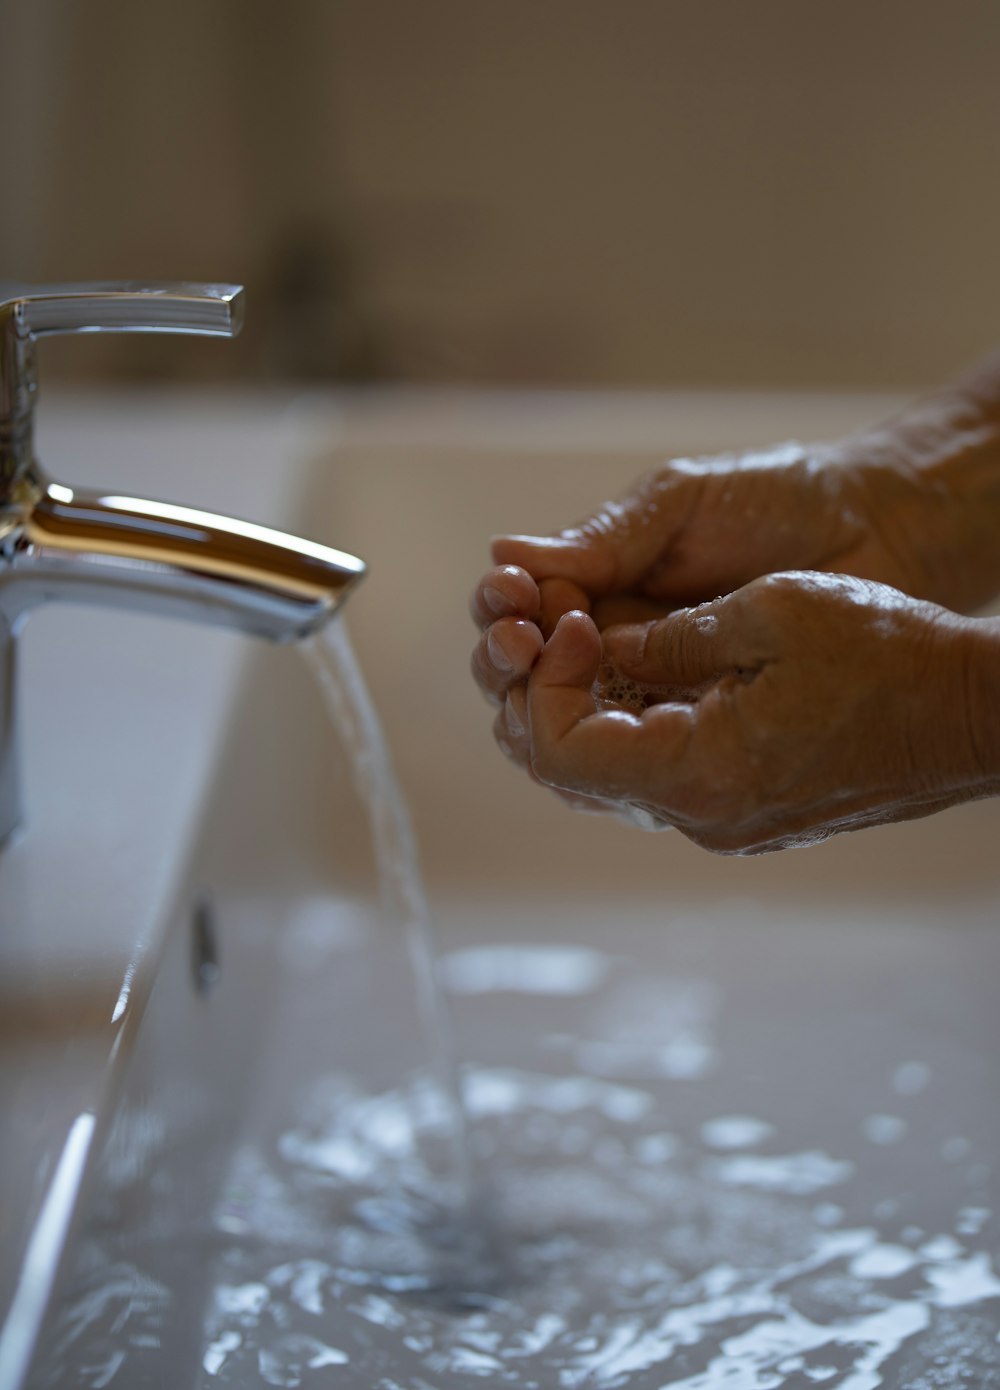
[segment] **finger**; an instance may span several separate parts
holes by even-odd
[[[477,625],[483,630],[502,617],[517,617],[535,621],[539,613],[539,595],[536,583],[527,572],[513,565],[502,565],[488,571],[479,582],[470,599],[470,612]]]
[[[560,577],[570,579],[594,596],[631,589],[659,558],[686,523],[696,507],[702,484],[698,474],[675,463],[669,470],[658,470],[642,479],[620,500],[606,502],[581,522],[552,536],[504,535],[494,537],[490,546],[495,562],[522,567],[537,580]]]
[[[601,798],[624,798],[631,790],[619,772],[634,767],[634,748],[627,752],[626,745],[634,744],[640,721],[630,714],[599,712],[592,690],[602,658],[601,638],[587,613],[568,613],[561,619],[530,676],[527,698],[531,744],[531,762],[535,775],[550,786]]]
[[[691,735],[691,711],[689,707],[660,705],[640,717],[618,711],[598,712],[593,693],[593,685],[602,656],[600,637],[588,616],[574,613],[564,616],[542,654],[528,682],[528,703],[532,766],[539,779],[552,786],[612,800],[654,800],[649,794],[651,778],[661,779],[662,768]]]
[[[551,742],[561,738],[565,730],[597,711],[593,690],[603,656],[600,636],[589,615],[575,611],[561,617],[552,636],[546,644],[528,686],[528,711],[530,732],[533,743],[536,735],[536,707],[540,708],[544,716],[544,734]]]
[[[590,611],[590,601],[585,591],[573,581],[563,578],[552,578],[540,581],[538,585],[540,604],[539,625],[546,640],[551,636],[559,620],[564,614],[576,610],[586,613]]]
[[[694,608],[680,609],[652,623],[629,624],[610,628],[603,633],[604,650],[608,659],[621,674],[637,682],[685,690],[696,689],[725,675],[759,668],[761,661],[744,636],[727,621],[726,599]]]
[[[615,568],[608,555],[596,553],[594,545],[584,536],[572,529],[554,536],[536,536],[515,534],[494,536],[491,541],[491,554],[495,562],[523,568],[537,580],[562,577],[570,579],[591,592],[600,592],[612,582]]]
[[[475,680],[487,697],[497,701],[503,699],[509,687],[526,678],[542,650],[544,643],[540,630],[535,623],[513,618],[503,618],[492,624],[482,636],[474,649],[472,660],[472,669]]]

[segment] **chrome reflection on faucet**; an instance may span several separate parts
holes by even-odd
[[[37,387],[35,340],[49,334],[100,331],[166,332],[232,337],[242,325],[242,288],[233,285],[131,284],[0,286],[0,846],[19,823],[14,665],[17,633],[30,609],[49,600],[68,600],[161,613],[233,628],[278,642],[299,639],[323,627],[364,572],[365,564],[354,556],[271,529],[200,510],[125,496],[86,492],[48,480],[34,459],[32,426]]]

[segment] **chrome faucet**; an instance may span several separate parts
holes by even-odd
[[[86,492],[48,480],[34,457],[32,425],[37,389],[35,341],[50,334],[101,331],[164,332],[231,337],[242,325],[242,288],[230,285],[164,284],[64,284],[32,287],[0,285],[0,847],[20,822],[16,727],[15,659],[17,634],[31,608],[51,600],[71,600],[181,616],[285,642],[308,635],[325,624],[366,569],[356,557],[279,532],[204,511],[125,496]]]

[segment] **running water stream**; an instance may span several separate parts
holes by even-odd
[[[458,1064],[444,994],[438,978],[430,910],[421,870],[417,840],[408,809],[393,767],[390,750],[342,616],[300,648],[319,686],[330,719],[349,763],[355,790],[368,815],[386,931],[397,932],[411,968],[423,1045],[428,1059],[430,1084],[437,1089],[447,1171],[441,1174],[451,1219],[457,1229],[467,1218],[472,1206],[472,1168]]]

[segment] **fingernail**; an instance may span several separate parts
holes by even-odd
[[[559,629],[567,625],[571,626],[575,625],[576,621],[581,617],[589,620],[589,616],[583,609],[571,609],[566,612],[561,614],[557,620],[552,633],[553,637]]]
[[[492,612],[499,616],[509,614],[512,610],[511,602],[503,592],[492,586],[484,586],[482,590],[482,597],[485,604]]]
[[[492,664],[499,672],[508,673],[514,671],[514,664],[505,651],[492,629],[487,636],[487,653]]]

